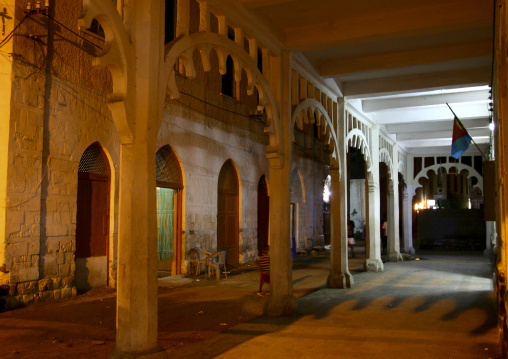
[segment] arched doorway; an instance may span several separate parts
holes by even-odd
[[[176,155],[170,146],[164,146],[157,151],[156,155],[157,215],[157,222],[158,234],[157,238],[158,268],[159,276],[163,276],[176,275],[181,273],[181,249],[182,245],[181,240],[182,206],[183,178],[180,164]]]
[[[347,154],[347,166],[345,170],[347,177],[347,215],[349,219],[353,223],[354,227],[353,231],[355,240],[354,245],[355,258],[363,257],[367,251],[366,244],[366,234],[368,222],[368,204],[367,195],[368,197],[367,165],[364,154],[358,148],[349,146]]]
[[[85,150],[80,161],[78,171],[77,211],[76,228],[76,288],[81,291],[96,287],[106,286],[108,282],[108,260],[110,188],[110,169],[106,157],[98,143],[94,143]]]
[[[227,250],[226,264],[237,264],[239,261],[239,181],[232,161],[228,160],[222,167],[219,176],[218,185],[217,218],[217,250]]]
[[[258,254],[261,255],[261,252],[264,247],[268,246],[269,220],[269,198],[266,177],[262,175],[258,183]]]

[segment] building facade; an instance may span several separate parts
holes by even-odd
[[[261,247],[268,244],[272,253],[272,293],[265,308],[267,315],[294,314],[296,307],[291,278],[291,252],[320,244],[326,230],[323,218],[323,192],[325,181],[330,174],[330,237],[332,258],[328,286],[338,288],[353,287],[354,279],[348,269],[347,220],[355,215],[349,201],[348,153],[362,154],[366,172],[354,191],[360,191],[365,203],[355,203],[364,216],[356,221],[365,225],[366,271],[383,271],[381,256],[381,215],[385,213],[388,224],[387,260],[401,261],[403,252],[413,253],[413,197],[422,185],[421,180],[441,171],[464,174],[464,188],[483,187],[483,177],[472,164],[450,162],[448,152],[416,157],[408,152],[380,126],[354,106],[337,88],[323,79],[305,58],[288,50],[271,30],[262,25],[234,1],[204,0],[145,1],[101,0],[49,1],[48,6],[17,0],[3,1],[11,20],[5,20],[5,34],[0,61],[3,101],[0,133],[0,281],[11,286],[11,296],[19,303],[70,297],[93,286],[117,287],[117,356],[132,354],[165,357],[157,344],[157,272],[172,275],[189,273],[191,249],[228,250],[227,263],[234,265],[255,260]],[[502,160],[502,118],[505,98],[500,84],[506,83],[505,59],[497,55],[498,129],[496,159]],[[498,196],[498,294],[504,299],[506,264],[503,241],[502,212],[506,202]],[[506,317],[500,317],[500,328],[505,336]],[[499,27],[500,36],[506,33],[506,23]]]

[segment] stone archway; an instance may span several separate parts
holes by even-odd
[[[78,172],[77,207],[76,230],[76,286],[78,290],[87,290],[94,287],[102,287],[108,285],[108,262],[110,189],[110,167],[99,143],[94,143],[85,150],[80,160]]]
[[[157,219],[157,225],[158,231],[157,238],[158,248],[157,248],[159,276],[176,275],[181,273],[182,247],[182,200],[184,188],[182,170],[176,154],[170,146],[163,146],[156,153]]]
[[[233,265],[239,263],[239,179],[233,161],[229,160],[222,166],[219,174],[218,185],[217,216],[217,250],[227,250],[226,263]]]

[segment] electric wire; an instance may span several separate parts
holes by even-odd
[[[103,48],[91,41],[82,36],[68,27],[51,16],[47,14],[43,13],[43,15],[47,17],[61,26],[78,37],[91,44],[97,48],[101,50],[103,50]]]
[[[14,33],[29,16],[30,18],[30,15],[28,14],[24,16],[24,17],[14,28],[1,42],[0,40],[0,48],[4,46],[12,37]]]

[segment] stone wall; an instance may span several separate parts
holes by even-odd
[[[7,202],[5,240],[5,263],[12,294],[15,300],[26,303],[49,298],[66,298],[76,293],[74,277],[75,263],[74,259],[78,165],[84,150],[93,143],[98,141],[107,153],[112,171],[112,214],[116,196],[116,169],[112,163],[118,163],[119,141],[115,128],[106,105],[107,93],[111,91],[111,82],[108,70],[96,70],[91,67],[91,45],[78,40],[75,35],[52,23],[49,28],[43,22],[29,19],[22,24],[19,31],[33,36],[14,36],[13,69],[7,187]],[[76,28],[80,6],[79,2],[60,2],[55,9],[54,17],[71,28]],[[115,248],[116,224],[112,215],[110,231],[110,248]],[[110,256],[110,278],[115,279],[115,256]],[[15,17],[19,18],[25,14],[20,11]],[[89,35],[93,41],[101,41]],[[35,18],[41,20],[42,15]]]
[[[307,240],[312,240],[313,244],[318,245],[322,245],[325,243],[316,243],[323,240],[323,194],[325,178],[325,164],[316,161],[312,158],[305,156],[300,152],[293,152],[293,167],[298,169],[302,176],[305,195],[305,202],[299,204],[299,228],[298,239],[295,238],[297,249],[307,249]]]
[[[8,160],[5,238],[0,238],[6,274],[0,274],[0,281],[11,286],[11,304],[36,302],[41,300],[67,298],[76,294],[75,267],[78,166],[83,152],[93,143],[98,142],[104,151],[111,170],[109,243],[107,276],[109,285],[115,287],[118,239],[118,187],[120,140],[107,105],[107,97],[113,91],[109,70],[92,68],[92,59],[104,44],[101,38],[86,31],[79,32],[88,42],[62,27],[45,21],[33,21],[29,19],[20,26],[19,32],[31,36],[14,36],[14,42],[11,110]],[[235,98],[221,94],[221,81],[216,54],[212,51],[211,59],[212,71],[205,73],[196,52],[196,78],[191,80],[177,75],[180,98],[167,101],[156,149],[169,144],[180,158],[184,174],[182,272],[186,274],[189,249],[199,246],[212,251],[217,248],[217,203],[218,175],[223,164],[229,159],[235,164],[240,182],[240,262],[249,262],[257,256],[257,186],[262,175],[266,175],[270,189],[269,164],[265,154],[268,138],[264,130],[266,118],[258,112],[257,93],[246,95],[247,80],[244,72]],[[325,165],[305,153],[296,152],[292,162],[302,172],[307,201],[301,206],[299,246],[305,246],[305,239],[322,233],[322,195]],[[77,17],[81,10],[81,1],[58,2],[53,16],[71,29],[76,29]],[[24,14],[21,10],[16,16],[19,21]],[[18,9],[26,5],[19,0]]]

